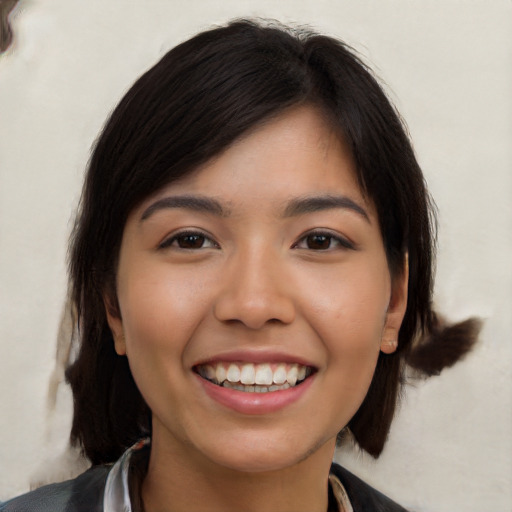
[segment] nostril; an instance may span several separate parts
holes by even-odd
[[[214,315],[221,322],[233,325],[240,323],[251,329],[259,329],[270,324],[290,324],[295,318],[295,307],[292,300],[284,295],[263,293],[256,297],[244,297],[241,292],[234,292],[236,293],[223,295],[218,298],[214,307]]]

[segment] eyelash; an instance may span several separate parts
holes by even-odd
[[[159,245],[159,249],[165,249],[171,247],[175,247],[176,249],[187,250],[196,250],[208,248],[214,248],[218,250],[219,246],[211,237],[200,231],[196,231],[190,230],[177,233],[170,237],[166,239]],[[203,244],[199,247],[184,247],[180,245],[180,241],[183,242],[187,238],[192,238],[194,237],[197,239],[203,240]],[[204,246],[204,242],[209,241],[211,245],[207,247]]]
[[[345,249],[355,249],[355,245],[345,238],[327,231],[318,230],[309,232],[301,237],[292,247],[294,249],[302,249],[311,250],[315,252],[327,252],[338,248]],[[211,237],[200,231],[189,230],[180,232],[165,240],[159,245],[159,249],[165,249],[173,246],[177,249],[186,250],[198,250],[208,248],[214,248],[218,250],[219,246]],[[308,244],[312,237],[318,237],[320,242],[328,241],[328,247],[322,248],[313,248],[309,246],[301,246],[302,243]],[[192,246],[186,247],[179,244],[188,238],[191,239],[195,238],[195,240],[200,242],[200,246]],[[209,246],[204,247],[205,242],[209,242]],[[331,245],[334,243],[334,247]]]
[[[316,252],[324,252],[331,251],[337,249],[348,249],[355,250],[355,245],[345,238],[331,232],[323,230],[316,230],[307,233],[300,238],[293,246],[292,248],[303,249],[307,249],[312,250]],[[310,237],[318,237],[328,241],[329,246],[326,248],[319,248],[313,249],[310,247],[300,247],[300,244],[303,242],[307,243]],[[333,247],[331,246],[333,241],[336,245]]]

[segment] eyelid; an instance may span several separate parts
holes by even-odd
[[[338,249],[347,249],[354,250],[357,248],[356,244],[346,237],[337,232],[331,230],[326,228],[314,228],[302,234],[293,245],[292,248],[304,249],[300,247],[297,246],[308,237],[316,235],[322,235],[330,238],[338,242],[339,246],[337,247],[325,249],[312,249],[305,247],[303,248],[310,251],[319,252],[329,252]]]
[[[192,251],[197,250],[214,248],[217,249],[221,246],[215,241],[214,237],[205,231],[201,229],[197,228],[184,228],[176,231],[170,234],[164,238],[162,242],[159,243],[157,249],[167,249],[172,247],[178,250],[188,250]],[[211,246],[207,247],[203,247],[195,249],[191,248],[188,249],[173,245],[175,241],[179,238],[185,236],[199,236],[211,242]]]

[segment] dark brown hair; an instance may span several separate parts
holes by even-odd
[[[126,357],[117,356],[104,311],[103,295],[107,293],[116,305],[115,278],[119,250],[127,215],[150,195],[218,154],[250,129],[296,105],[310,104],[319,108],[349,144],[355,160],[360,187],[376,206],[391,275],[403,273],[406,254],[409,262],[409,294],[406,314],[400,331],[398,350],[393,355],[380,354],[374,377],[363,404],[348,426],[359,445],[375,457],[381,453],[388,433],[403,380],[404,362],[410,355],[413,342],[437,330],[436,343],[424,345],[436,374],[445,364],[435,354],[443,352],[442,333],[431,307],[435,236],[433,211],[421,172],[401,120],[366,65],[343,42],[305,30],[293,30],[274,23],[239,20],[222,27],[203,32],[169,51],[159,62],[137,80],[113,112],[97,142],[90,161],[70,250],[70,273],[74,302],[78,310],[81,345],[78,357],[66,373],[74,394],[73,442],[80,444],[93,463],[113,462],[132,443],[151,432],[151,415],[133,380]],[[468,328],[458,338],[468,339]],[[421,358],[414,363],[422,371]],[[465,349],[457,350],[455,361]]]

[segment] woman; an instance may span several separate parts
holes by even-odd
[[[5,504],[0,510],[209,511],[245,510],[314,511],[405,510],[331,461],[337,440],[349,432],[361,448],[377,458],[383,449],[396,406],[406,363],[430,375],[457,361],[472,345],[477,326],[473,321],[442,329],[431,307],[434,246],[433,215],[423,177],[398,115],[369,71],[347,47],[335,39],[267,24],[238,21],[203,33],[173,49],[135,83],[112,114],[92,155],[71,247],[70,272],[81,337],[80,353],[67,374],[76,400],[72,436],[94,466],[75,480],[42,488]]]

